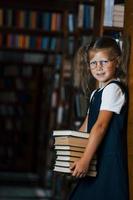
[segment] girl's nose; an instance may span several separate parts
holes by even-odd
[[[99,61],[97,61],[97,68],[98,70],[103,68],[101,62]]]

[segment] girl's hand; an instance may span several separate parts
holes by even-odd
[[[72,177],[73,176],[77,178],[80,178],[85,177],[88,171],[89,167],[89,165],[87,161],[82,158],[79,160],[74,162],[70,169],[71,169],[72,173]]]

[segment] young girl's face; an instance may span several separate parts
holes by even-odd
[[[108,50],[101,50],[97,51],[90,51],[89,56],[90,60],[89,61],[89,68],[94,78],[103,84],[106,84],[113,79],[116,78],[116,69],[118,65],[118,62],[116,57],[111,55],[110,51]]]

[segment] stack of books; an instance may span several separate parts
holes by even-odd
[[[117,27],[124,27],[124,11],[125,9],[124,4],[115,4],[113,10],[113,22],[112,26]]]
[[[54,132],[53,130],[54,144],[56,154],[56,158],[54,167],[54,171],[66,173],[71,173],[71,172],[70,168],[74,161],[78,161],[83,154],[83,153],[88,142],[89,134],[84,132],[69,130],[55,130]],[[95,155],[91,162],[87,175],[89,176],[93,176],[95,177],[97,173],[96,168],[97,160]]]

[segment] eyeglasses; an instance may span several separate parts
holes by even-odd
[[[100,66],[104,67],[108,67],[109,63],[115,60],[115,58],[112,59],[108,60],[110,59],[106,59],[97,61],[94,61],[96,60],[88,62],[89,64],[89,68],[93,70],[93,68],[94,70],[97,66],[99,62]]]

